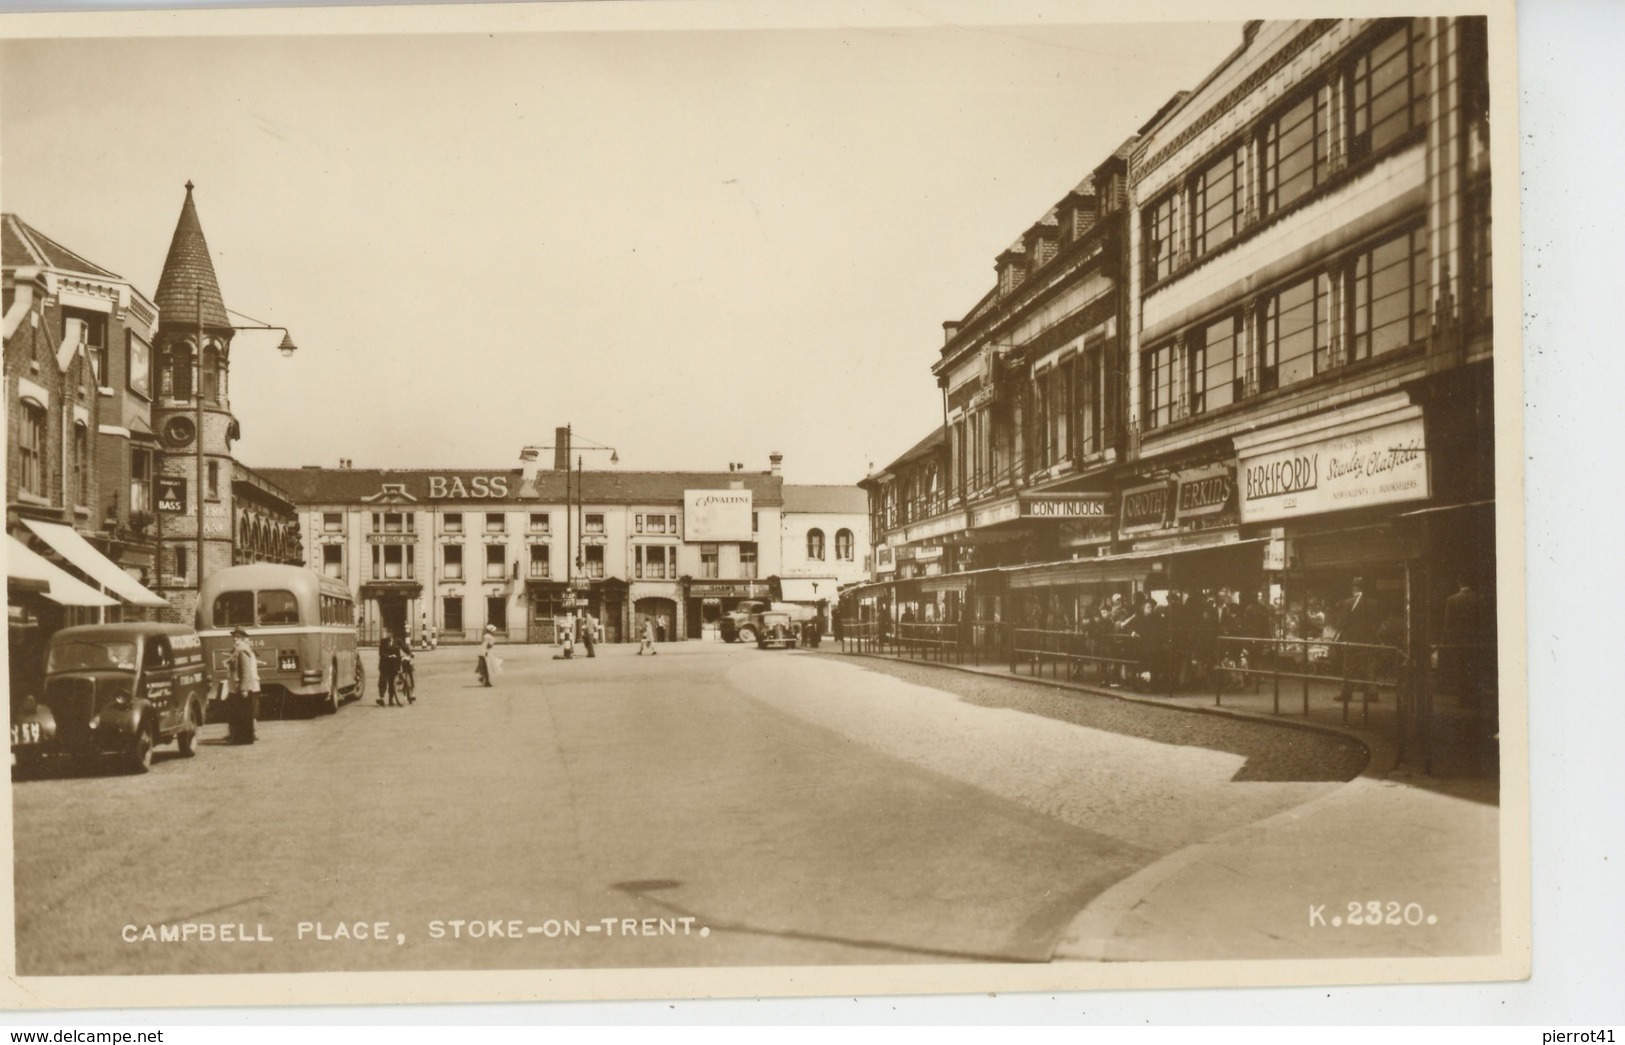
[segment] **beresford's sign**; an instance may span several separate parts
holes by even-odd
[[[1423,421],[1419,416],[1327,438],[1283,446],[1276,445],[1239,459],[1240,509],[1242,522],[1255,522],[1425,498],[1431,495]]]

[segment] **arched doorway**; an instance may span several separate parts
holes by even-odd
[[[633,618],[635,637],[641,638],[643,620],[648,619],[654,622],[657,641],[672,641],[678,639],[676,604],[673,599],[657,597],[645,597],[635,601]]]

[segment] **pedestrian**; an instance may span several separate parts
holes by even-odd
[[[408,704],[415,704],[415,670],[413,646],[409,628],[403,634],[399,649],[400,654],[399,687],[406,697]]]
[[[658,654],[654,647],[655,641],[655,628],[652,618],[646,616],[643,620],[641,627],[641,639],[638,655],[642,655],[646,652],[650,655]]]
[[[669,619],[667,615],[663,613],[658,617],[657,641],[664,643],[669,641]]]
[[[489,624],[485,627],[480,644],[480,653],[478,659],[477,673],[483,686],[488,687],[493,686],[492,678],[495,671],[495,659],[494,648],[496,644],[496,628]]]
[[[229,692],[228,701],[228,738],[232,744],[253,744],[256,739],[256,721],[260,691],[258,664],[249,635],[241,626],[232,631],[233,646],[228,669]]]
[[[595,658],[595,646],[597,622],[591,614],[586,614],[581,623],[582,642],[588,658]]]
[[[401,666],[401,651],[392,632],[386,630],[380,640],[378,657],[379,671],[377,705],[381,707],[386,706],[386,697],[389,706],[401,706],[397,695],[396,682]]]
[[[1370,650],[1363,648],[1375,642],[1379,619],[1371,599],[1365,595],[1363,578],[1355,577],[1351,583],[1351,597],[1340,606],[1338,630],[1338,641],[1343,643],[1343,681],[1338,700],[1345,703],[1352,700],[1353,691],[1357,686],[1368,699],[1376,699],[1375,688],[1371,681],[1372,669]]]
[[[1459,578],[1457,591],[1445,600],[1443,637],[1445,657],[1441,658],[1446,692],[1454,692],[1465,704],[1476,701],[1485,663],[1487,619],[1483,598],[1473,589],[1467,578]]]

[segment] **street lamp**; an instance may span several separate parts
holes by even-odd
[[[618,452],[614,447],[589,440],[580,440],[581,446],[573,433],[573,424],[556,430],[556,443],[527,446],[520,452],[549,450],[560,451],[554,465],[561,459],[564,467],[566,491],[566,581],[565,588],[572,603],[575,599],[575,572],[584,572],[582,549],[584,525],[584,506],[581,494],[582,475],[584,468],[583,450],[609,451],[611,465],[618,465],[620,461]],[[574,495],[572,495],[568,456],[576,449],[577,471]],[[572,618],[577,614],[572,605]]]
[[[196,338],[195,350],[196,372],[193,391],[195,402],[195,426],[196,488],[194,495],[197,513],[196,550],[196,573],[200,597],[204,575],[205,529],[204,523],[205,481],[204,440],[204,401],[203,390],[205,329],[203,320],[202,297],[202,285],[194,285]],[[229,330],[280,330],[283,334],[278,350],[284,358],[291,358],[297,349],[286,327],[256,321],[252,324],[239,325],[227,324]],[[221,382],[217,379],[215,383],[215,396],[218,401],[222,398]],[[241,313],[233,313],[243,318],[253,319]]]

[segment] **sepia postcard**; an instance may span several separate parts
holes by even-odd
[[[655,1],[0,15],[10,770],[1,953],[6,1007],[51,1009],[739,997],[1516,980],[1531,973],[1515,42],[1510,1],[1399,6],[1046,3],[798,4]]]

